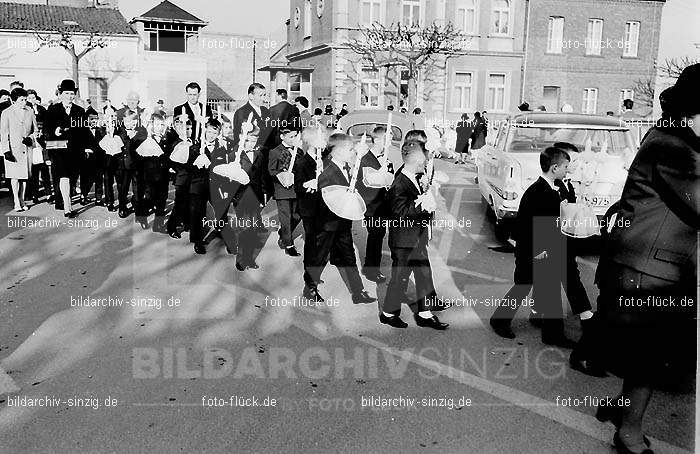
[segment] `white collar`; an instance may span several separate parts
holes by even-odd
[[[554,183],[554,179],[550,181],[545,175],[542,175],[542,177],[549,185],[552,189],[553,190],[558,192],[558,189]]]
[[[331,160],[341,171],[341,173],[349,183],[350,181],[347,175],[344,166],[345,168],[346,163],[341,162],[334,158],[331,158]],[[352,165],[351,167],[351,172],[352,170]]]
[[[261,117],[261,108],[252,104],[249,100],[248,103]]]
[[[419,191],[420,192],[421,190],[419,186],[416,178],[416,174],[411,172],[407,170],[405,166],[402,167],[401,173],[407,177]]]

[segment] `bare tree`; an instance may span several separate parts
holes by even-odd
[[[90,31],[86,33],[73,31],[76,25],[66,25],[57,30],[52,33],[46,33],[34,32],[38,45],[36,52],[43,48],[61,47],[71,56],[72,77],[78,87],[79,81],[79,66],[80,60],[92,51],[99,48],[103,48],[108,46],[108,41],[106,37],[102,36],[96,31]]]
[[[398,66],[406,68],[409,74],[407,107],[410,112],[415,107],[417,99],[417,83],[419,75],[419,70],[429,68],[438,61],[440,56],[462,54],[468,46],[469,40],[457,30],[451,22],[441,25],[436,23],[423,27],[415,25],[408,26],[401,23],[394,23],[387,25],[376,22],[370,26],[360,26],[358,36],[350,39],[344,44],[361,58],[365,64],[370,65],[375,70],[381,67],[393,67]]]
[[[700,63],[700,59],[696,58],[692,58],[688,56],[677,58],[667,58],[662,65],[659,66],[658,69],[661,75],[666,78],[677,79],[683,70],[687,67],[693,64]]]
[[[634,83],[633,88],[635,96],[641,103],[649,107],[653,107],[653,103],[655,90],[655,83],[653,79],[649,77],[641,79],[637,79]]]

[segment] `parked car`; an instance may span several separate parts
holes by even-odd
[[[541,151],[557,142],[569,142],[580,150],[579,156],[572,156],[570,176],[580,202],[590,205],[597,216],[601,217],[609,207],[620,198],[627,170],[637,148],[629,128],[617,119],[610,117],[569,113],[521,112],[510,116],[502,123],[494,142],[474,151],[477,170],[476,180],[484,201],[494,216],[497,237],[503,241],[509,238],[523,192],[541,175],[539,156]]]
[[[387,126],[389,111],[372,109],[361,109],[353,111],[342,117],[339,121],[337,128],[350,136],[355,140],[359,140],[365,132],[369,138],[374,128],[379,125]],[[414,116],[392,111],[392,144],[387,157],[389,161],[393,163],[394,168],[398,168],[402,163],[402,158],[400,152],[400,148],[404,135],[410,130],[415,128],[414,120]]]

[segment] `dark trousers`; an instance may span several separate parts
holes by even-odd
[[[117,180],[117,170],[110,166],[106,166],[105,170],[104,179],[104,198],[107,205],[115,205],[114,185]]]
[[[280,224],[279,235],[279,245],[282,247],[288,247],[293,246],[293,232],[301,220],[298,211],[298,203],[296,199],[276,199],[278,214]]]
[[[236,207],[236,231],[239,243],[239,248],[238,261],[242,264],[246,265],[255,263],[255,258],[264,245],[259,236],[259,232],[263,226],[261,214],[261,208],[258,202],[240,202]]]
[[[163,178],[155,180],[148,180],[145,182],[146,190],[146,195],[143,200],[144,207],[143,210],[147,215],[149,209],[153,207],[156,216],[165,216],[165,207],[166,207],[169,189],[169,181],[165,175]]]
[[[573,313],[578,314],[592,309],[591,303],[584,286],[581,281],[580,274],[576,260],[576,253],[574,243],[567,237],[567,248],[565,262],[565,272],[560,274],[563,278],[561,282]]]
[[[557,260],[550,258],[538,260],[516,257],[516,264],[514,274],[514,284],[502,299],[503,303],[495,311],[492,318],[509,321],[513,319],[519,306],[523,305],[525,299],[532,289],[533,292],[534,308],[544,316],[557,316],[561,319],[561,301],[559,287],[561,282],[560,271]]]
[[[190,233],[189,237],[191,243],[203,243],[208,230],[206,226],[204,225],[206,213],[206,205],[209,198],[207,194],[197,194],[189,193],[189,217]]]
[[[39,188],[40,190],[39,180],[41,177],[41,183],[44,190],[44,195],[49,196],[52,194],[52,183],[49,168],[45,163],[41,164],[36,164],[32,165],[32,171],[28,182],[25,199],[30,199],[39,198]]]
[[[223,240],[227,248],[231,251],[235,251],[238,246],[238,233],[232,224],[232,220],[229,216],[230,207],[234,201],[232,197],[228,193],[229,187],[226,192],[222,187],[212,184],[210,188],[210,198],[214,213],[214,216],[217,221],[216,228],[220,233]],[[237,207],[236,212],[237,217],[241,216]]]
[[[122,210],[126,210],[129,201],[128,197],[130,188],[131,188],[135,178],[135,174],[133,170],[125,169],[118,169],[115,174],[117,186],[117,190],[119,209]],[[135,209],[138,202],[137,190],[133,190],[132,205]]]
[[[386,227],[380,217],[365,217],[368,235],[367,237],[365,259],[363,268],[365,271],[378,272],[380,266],[382,255],[382,247],[384,238],[386,234]]]
[[[136,216],[147,216],[150,205],[149,201],[146,199],[147,185],[143,170],[138,169],[133,171],[132,205]]]
[[[80,170],[80,181],[81,197],[87,197],[93,185],[95,186],[95,197],[97,200],[102,199],[104,186],[105,174],[104,167],[101,165],[96,165],[93,160],[84,160]]]
[[[189,221],[188,211],[189,207],[189,185],[175,185],[175,194],[174,205],[169,217],[167,225],[167,230],[170,234],[176,232],[178,225],[182,223],[188,223]]]
[[[391,278],[388,285],[385,299],[382,307],[382,311],[396,315],[400,314],[401,304],[407,301],[406,291],[408,287],[410,275],[414,274],[416,293],[417,311],[430,310],[430,300],[436,296],[427,249],[427,245],[419,243],[415,248],[391,248],[392,266]]]
[[[304,216],[302,220],[304,231],[304,248],[303,252],[304,274],[304,281],[307,286],[312,287],[315,285],[309,272],[310,269],[313,265],[313,261],[316,248],[315,218]]]
[[[363,284],[357,266],[351,231],[351,228],[341,228],[335,231],[330,231],[320,230],[316,232],[315,250],[313,261],[306,271],[310,277],[308,285],[315,287],[318,283],[323,270],[329,259],[331,263],[337,267],[342,278],[349,290],[351,294],[357,294],[363,290]]]

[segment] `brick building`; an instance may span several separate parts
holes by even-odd
[[[387,24],[395,22],[427,24],[451,21],[458,26],[468,42],[462,55],[451,57],[443,67],[424,68],[417,82],[418,94],[417,105],[426,112],[427,119],[437,121],[458,119],[461,113],[486,109],[496,118],[515,108],[520,98],[523,57],[526,0],[290,0],[287,49],[274,57],[270,69],[273,88],[286,88],[291,92],[307,96],[313,106],[333,105],[337,110],[344,102],[350,109],[365,108],[384,109],[390,105],[400,108],[408,88],[407,71],[394,67],[380,68],[377,72],[361,64],[359,57],[342,44],[358,33],[358,27],[376,22]]]
[[[644,78],[654,79],[656,72],[654,65],[658,53],[659,37],[663,0],[530,0],[529,25],[526,38],[527,46],[523,98],[532,108],[543,104],[548,111],[559,111],[565,103],[571,105],[575,112],[603,114],[611,110],[616,116],[622,108],[622,99],[635,99],[634,89],[635,81]],[[652,110],[638,101],[635,105],[635,112],[643,117]]]
[[[524,100],[534,107],[544,104],[548,110],[559,110],[564,103],[570,104],[575,112],[603,113],[610,111],[618,113],[622,99],[634,97],[633,89],[635,80],[655,75],[654,63],[658,48],[660,20],[664,0],[301,0],[291,0],[287,47],[272,58],[273,64],[265,69],[270,71],[273,88],[287,88],[291,93],[306,95],[314,106],[333,105],[336,110],[345,102],[351,110],[364,107],[384,109],[389,105],[400,106],[407,89],[406,72],[394,67],[371,71],[343,43],[356,34],[358,27],[377,21],[386,24],[399,21],[425,24],[451,21],[459,28],[469,43],[462,54],[448,59],[444,70],[438,67],[428,68],[419,79],[417,105],[423,108],[429,119],[454,121],[461,113],[488,110],[491,118],[498,118],[514,110]],[[585,47],[586,40],[602,43]]]

